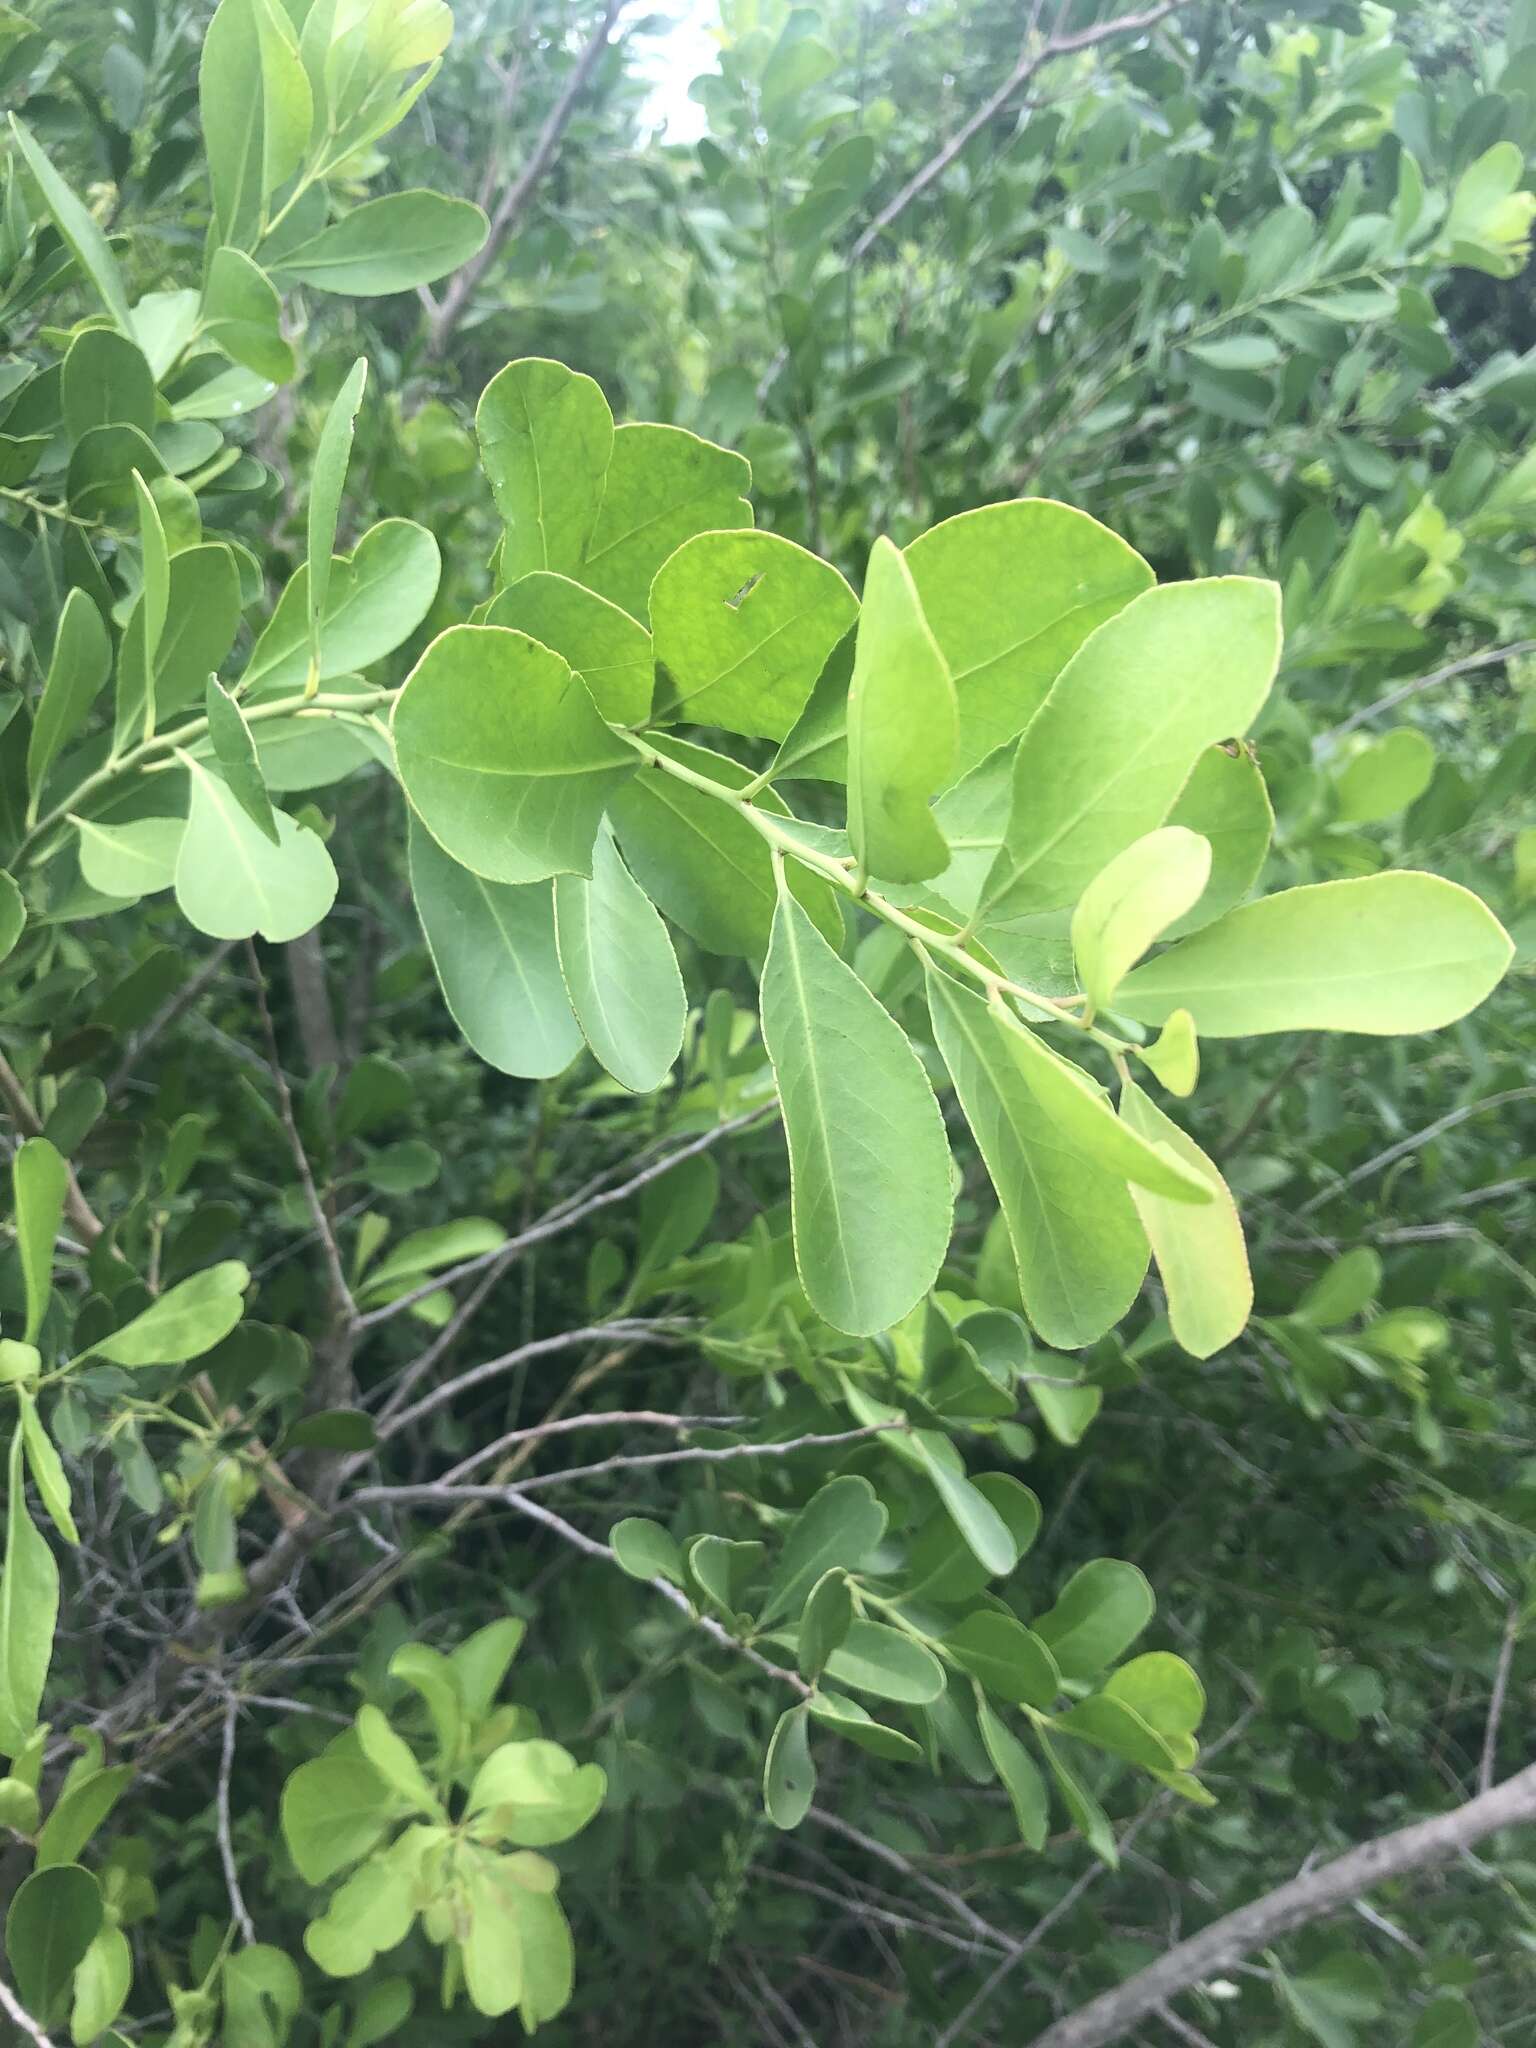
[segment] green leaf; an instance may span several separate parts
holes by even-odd
[[[388,1664],[389,1675],[416,1690],[428,1709],[438,1747],[437,1766],[440,1775],[458,1757],[465,1718],[465,1693],[460,1673],[449,1658],[427,1644],[407,1643],[395,1651]]]
[[[611,799],[610,814],[628,865],[642,887],[667,917],[709,951],[761,961],[768,945],[778,896],[772,857],[760,832],[731,805],[686,784],[659,768],[643,767]],[[788,872],[791,893],[805,907],[819,931],[834,944],[841,942],[844,922],[833,886],[791,861]],[[748,771],[727,757],[677,739],[650,734],[648,741],[656,751],[728,788],[741,789],[752,779]],[[755,806],[778,818],[789,814],[774,792],[764,789],[754,798]]]
[[[466,1713],[474,1721],[489,1714],[507,1673],[527,1634],[527,1622],[518,1617],[508,1616],[484,1625],[456,1646],[448,1659],[462,1693]]]
[[[796,1655],[798,1668],[806,1679],[813,1682],[819,1677],[830,1656],[846,1638],[854,1614],[853,1599],[846,1572],[839,1567],[834,1567],[817,1580],[806,1600],[798,1625]]]
[[[249,728],[238,705],[214,675],[209,677],[204,701],[210,736],[226,786],[249,818],[275,847],[282,843]]]
[[[1241,1221],[1229,1188],[1212,1160],[1129,1079],[1121,1087],[1120,1114],[1147,1142],[1171,1151],[1185,1166],[1207,1177],[1215,1198],[1203,1208],[1172,1200],[1133,1183],[1130,1193],[1148,1237],[1167,1298],[1169,1319],[1176,1341],[1192,1356],[1206,1359],[1235,1340],[1246,1325],[1253,1303],[1253,1289]]]
[[[31,1873],[18,1887],[6,1917],[6,1950],[21,2003],[32,2014],[47,2014],[61,1997],[103,1923],[103,1904],[96,1878],[76,1864],[64,1864]]]
[[[33,1345],[39,1337],[50,1299],[54,1246],[62,1223],[69,1173],[65,1161],[46,1137],[27,1138],[16,1150],[12,1163],[14,1221],[22,1269],[26,1314],[22,1341]]]
[[[1148,1263],[1148,1243],[1123,1179],[1069,1142],[1026,1079],[1007,1030],[981,998],[929,969],[927,987],[937,1042],[1001,1205],[1018,1270],[1022,1302],[1031,1323],[1048,1344],[1072,1348],[1091,1342],[1121,1318],[1138,1294]]]
[[[1380,1294],[1384,1270],[1380,1255],[1369,1246],[1356,1246],[1333,1261],[1297,1304],[1295,1315],[1316,1328],[1327,1329],[1345,1324],[1364,1311]]]
[[[1192,1018],[1187,1010],[1178,1009],[1170,1014],[1156,1040],[1149,1045],[1137,1048],[1137,1055],[1170,1092],[1181,1098],[1189,1097],[1194,1091],[1199,1075],[1199,1046]]]
[[[1081,1567],[1066,1583],[1053,1607],[1033,1623],[1035,1633],[1047,1644],[1066,1680],[1088,1680],[1118,1658],[1151,1621],[1156,1604],[1146,1577],[1134,1565],[1111,1559],[1097,1559]]]
[[[856,630],[845,634],[827,659],[797,719],[779,747],[768,772],[771,780],[798,778],[847,782],[846,736],[848,701],[856,643]]]
[[[808,1703],[810,1716],[846,1740],[884,1760],[900,1762],[917,1762],[923,1756],[919,1745],[901,1732],[873,1719],[859,1703],[838,1693],[819,1689]]]
[[[645,623],[652,580],[663,563],[687,540],[705,531],[751,527],[753,514],[744,496],[751,482],[751,467],[743,458],[677,427],[628,423],[615,429],[602,500],[579,571],[579,580]]]
[[[1117,994],[1116,1008],[1143,1022],[1162,1022],[1176,1007],[1189,1010],[1201,1038],[1247,1036],[1298,1028],[1396,1034],[1439,1029],[1475,1009],[1500,981],[1512,955],[1511,940],[1486,906],[1469,891],[1442,878],[1420,873],[1390,872],[1290,889],[1239,908],[1131,972]]]
[[[284,249],[271,265],[281,275],[340,295],[369,298],[412,290],[432,283],[470,260],[483,246],[490,228],[485,214],[472,202],[423,189],[386,194],[362,203],[302,243]]]
[[[364,1291],[371,1296],[381,1296],[398,1283],[413,1283],[424,1275],[493,1252],[505,1242],[506,1234],[500,1225],[487,1218],[470,1216],[412,1233],[368,1273]]]
[[[41,791],[49,769],[63,748],[78,734],[111,670],[112,644],[99,611],[87,592],[77,587],[70,590],[61,613],[43,693],[37,707],[27,751],[28,788],[35,802]]]
[[[167,475],[166,463],[153,442],[135,427],[117,424],[89,429],[71,450],[64,489],[73,511],[82,518],[101,518],[123,523],[136,504],[132,477],[136,470],[148,481]]]
[[[1053,1720],[1052,1730],[1084,1741],[1138,1767],[1153,1771],[1167,1771],[1177,1767],[1177,1760],[1173,1751],[1130,1705],[1101,1693],[1080,1701]]]
[[[133,340],[111,328],[87,327],[75,335],[64,358],[61,381],[61,402],[66,435],[74,443],[93,427],[119,424],[131,426],[152,437],[157,421],[157,381],[143,352]]]
[[[0,1753],[14,1759],[20,1756],[36,1726],[51,1659],[59,1605],[59,1573],[50,1545],[31,1520],[26,1506],[22,1432],[18,1429],[12,1436],[9,1458],[5,1562],[0,1577]]]
[[[649,718],[653,691],[654,659],[650,635],[627,612],[565,576],[539,569],[524,576],[495,598],[484,623],[514,628],[563,657],[584,684],[602,716],[614,724],[639,726]]]
[[[1482,2037],[1474,2010],[1460,1994],[1452,1991],[1438,1993],[1419,2013],[1410,2040],[1410,2048],[1477,2048]]]
[[[764,1546],[756,1540],[734,1540],[708,1533],[693,1538],[687,1546],[686,1563],[689,1575],[708,1601],[731,1623],[743,1607],[747,1588],[756,1575],[762,1558]]]
[[[181,1363],[203,1355],[228,1334],[240,1320],[250,1276],[245,1265],[231,1259],[194,1274],[166,1291],[122,1328],[90,1344],[91,1356],[130,1368]]]
[[[313,115],[311,90],[288,15],[274,0],[222,0],[203,38],[199,77],[201,124],[207,154],[217,240],[239,247],[251,246],[262,231],[264,199],[299,168],[309,141]]]
[[[221,543],[209,543],[181,551],[170,560],[168,616],[157,652],[152,693],[156,714],[162,721],[170,713],[202,699],[208,676],[226,659],[237,635],[241,614],[239,576],[233,552]],[[119,748],[140,738],[150,692],[146,690],[144,662],[145,638],[137,606],[130,616],[119,653],[115,713],[115,743]]]
[[[553,895],[549,882],[514,885],[489,882],[457,863],[411,818],[409,840],[411,890],[443,996],[453,1020],[478,1055],[500,1071],[525,1078],[548,1078],[563,1071],[582,1048],[582,1038],[561,973],[556,941]]]
[[[387,519],[368,529],[350,556],[332,556],[320,634],[319,679],[323,681],[364,671],[403,643],[426,618],[438,590],[442,564],[436,540],[426,529],[409,520]],[[307,679],[309,659],[309,579],[307,565],[301,565],[287,586],[253,650],[240,687],[256,702],[300,688]]]
[[[1006,838],[985,884],[984,903],[993,919],[1068,907],[1109,859],[1166,818],[1205,749],[1245,731],[1267,698],[1280,653],[1279,593],[1273,584],[1235,577],[1164,586],[1140,594],[1092,634],[1065,666],[1020,741],[1015,763],[1013,805]]]
[[[200,309],[201,330],[236,363],[277,384],[287,383],[295,373],[294,351],[281,332],[281,298],[267,275],[244,251],[233,247],[216,248],[209,263]]]
[[[1041,1748],[1071,1820],[1081,1833],[1093,1854],[1110,1869],[1118,1868],[1119,1857],[1112,1827],[1101,1806],[1087,1791],[1059,1755],[1055,1747],[1042,1730],[1037,1730]]]
[[[77,2044],[97,2041],[124,2007],[133,1983],[133,1953],[125,1933],[116,1925],[107,1922],[100,1927],[75,1970],[70,2024],[72,2040]],[[123,2037],[114,2033],[110,2041],[121,2044]]]
[[[1026,1390],[1047,1431],[1058,1443],[1073,1446],[1080,1442],[1102,1408],[1103,1389],[1096,1385],[1047,1384],[1044,1380],[1069,1381],[1080,1379],[1083,1372],[1082,1362],[1066,1357],[1040,1355],[1040,1372],[1043,1376],[1028,1380]]]
[[[1201,896],[1211,869],[1211,848],[1205,839],[1183,828],[1169,825],[1143,836],[1114,857],[1086,887],[1073,913],[1071,931],[1079,978],[1094,1010],[1108,1007],[1121,980],[1169,925],[1189,912]]]
[[[143,585],[137,615],[143,635],[143,674],[153,679],[168,612],[170,596],[170,556],[156,501],[136,469],[132,478],[138,506],[138,519],[143,567]],[[156,722],[155,694],[152,685],[147,691],[143,733],[148,737]]]
[[[600,829],[594,849],[591,879],[563,873],[554,882],[554,916],[560,968],[575,1016],[592,1051],[617,1082],[636,1093],[650,1093],[664,1082],[682,1047],[688,1002],[672,943],[664,923],[625,866],[609,830]]]
[[[69,1543],[78,1546],[79,1536],[71,1511],[71,1490],[61,1460],[43,1425],[31,1393],[26,1388],[18,1388],[20,1427],[25,1449],[27,1465],[40,1498],[54,1524]],[[68,1856],[57,1860],[71,1860]]]
[[[1103,1694],[1132,1708],[1173,1751],[1179,1768],[1191,1769],[1198,1751],[1194,1736],[1204,1716],[1206,1703],[1204,1689],[1197,1675],[1183,1659],[1166,1652],[1148,1652],[1127,1662],[1104,1681]]]
[[[264,836],[225,782],[189,756],[182,756],[191,780],[191,807],[177,862],[175,889],[179,908],[197,929],[219,939],[242,939],[258,932],[273,944],[300,937],[325,917],[335,899],[338,876],[320,836],[282,812],[273,813],[279,834],[275,848]]]
[[[1052,1654],[1041,1638],[1010,1616],[984,1607],[969,1615],[944,1637],[942,1647],[949,1657],[999,1699],[1049,1710],[1061,1689],[1060,1676]]]
[[[91,283],[119,330],[126,336],[133,331],[122,279],[106,238],[92,215],[64,182],[25,125],[13,113],[9,118],[13,136],[39,186],[45,203],[81,272]]]
[[[26,924],[26,909],[21,893],[13,877],[0,869],[0,961],[9,956]]]
[[[978,1727],[989,1759],[1009,1796],[1022,1840],[1029,1848],[1038,1851],[1045,1845],[1049,1821],[1049,1801],[1043,1778],[1021,1741],[1005,1724],[979,1691],[976,1697]]]
[[[490,881],[525,884],[562,872],[589,874],[598,824],[609,799],[635,767],[635,754],[609,730],[565,660],[520,633],[494,626],[455,626],[438,637],[418,662],[394,706],[393,727],[401,778],[416,813],[446,852]]]
[[[1425,735],[1411,728],[1402,727],[1362,746],[1346,760],[1335,781],[1335,815],[1340,822],[1353,824],[1378,822],[1404,811],[1424,793],[1435,775],[1435,751]]]
[[[1014,1570],[1020,1552],[1011,1527],[989,1497],[958,1468],[958,1456],[948,1438],[934,1431],[914,1430],[904,1439],[891,1438],[889,1447],[899,1452],[903,1448],[928,1476],[962,1539],[989,1576],[1002,1576]]]
[[[805,1703],[782,1712],[769,1743],[764,1765],[764,1806],[770,1820],[780,1829],[793,1830],[803,1820],[813,1801],[817,1779],[808,1739],[809,1711]]]
[[[184,818],[141,818],[122,826],[103,825],[87,819],[76,817],[81,873],[89,886],[106,896],[134,900],[173,887],[181,843],[187,829]]]
[[[649,598],[656,659],[664,670],[656,716],[779,740],[792,728],[827,660],[852,623],[859,607],[851,589],[836,569],[782,536],[747,530],[698,534],[669,556],[658,571]]]
[[[372,1764],[359,1757],[326,1755],[301,1765],[285,1781],[279,1810],[283,1837],[300,1876],[310,1885],[319,1885],[368,1853],[398,1816],[398,1806],[391,1789]]]
[[[910,1636],[884,1624],[861,1618],[853,1622],[844,1641],[828,1660],[825,1672],[838,1684],[892,1700],[921,1705],[937,1699],[946,1688],[943,1667],[929,1650]]]
[[[606,1776],[596,1764],[579,1765],[561,1746],[546,1740],[509,1742],[494,1750],[479,1769],[469,1791],[463,1817],[477,1838],[511,1842],[525,1847],[541,1847],[563,1842],[584,1828],[601,1805],[606,1792]]]
[[[394,1730],[381,1710],[372,1704],[365,1704],[357,1713],[355,1725],[359,1744],[366,1759],[399,1797],[428,1818],[445,1819],[442,1808],[411,1748]]]
[[[949,850],[930,807],[930,799],[952,779],[958,731],[954,689],[943,657],[924,618],[913,579],[902,555],[887,538],[876,539],[867,570],[848,701],[848,826],[851,845],[863,871],[891,882],[917,882],[939,874],[949,862]]]
[[[888,1514],[869,1481],[860,1475],[844,1474],[827,1481],[795,1516],[775,1569],[760,1616],[764,1626],[793,1611],[830,1570],[858,1571],[886,1533]]]
[[[368,374],[367,359],[357,358],[330,408],[317,441],[311,476],[307,523],[308,642],[312,675],[318,676],[322,624],[326,615],[331,563],[358,410],[361,405]]]
[[[1255,885],[1262,870],[1274,827],[1274,815],[1262,773],[1253,754],[1246,746],[1230,753],[1220,744],[1204,751],[1168,816],[1168,825],[1186,828],[1209,841],[1211,852],[1211,874],[1196,905],[1166,930],[1164,938],[1179,937],[1216,919],[1244,898]]]
[[[948,1506],[925,1521],[909,1551],[907,1597],[925,1604],[955,1605],[967,1602],[984,1588],[992,1573],[980,1562],[958,1528]],[[1040,1528],[1041,1508],[1035,1493],[1008,1474],[982,1473],[970,1484],[997,1512],[1009,1531],[1014,1562],[1031,1548]]]
[[[546,359],[526,358],[509,364],[487,385],[475,413],[481,458],[506,529],[501,552],[501,572],[510,587],[537,570],[578,578],[600,507],[614,440],[613,418],[600,388],[593,380]],[[566,648],[546,641],[579,668]],[[536,638],[542,637],[532,624],[525,627]],[[510,617],[496,623],[523,624]]]
[[[58,1796],[37,1838],[37,1867],[41,1869],[73,1863],[109,1816],[134,1777],[133,1766],[124,1764],[88,1771],[79,1779],[72,1776]]]
[[[682,1551],[670,1533],[658,1523],[642,1517],[626,1517],[615,1524],[609,1533],[609,1544],[619,1565],[629,1576],[646,1581],[660,1577],[680,1586],[685,1584],[685,1571]]]
[[[991,505],[947,519],[912,542],[904,553],[924,616],[951,673],[958,708],[959,742],[953,772],[963,775],[1000,745],[1016,737],[1039,707],[1062,668],[1092,631],[1155,581],[1152,570],[1132,548],[1087,514],[1043,498]]]
[[[941,1116],[922,1066],[900,1028],[816,930],[803,908],[786,892],[779,899],[761,989],[763,1036],[777,1079],[789,1148],[795,1252],[800,1275],[813,1306],[835,1329],[871,1335],[900,1320],[932,1283],[947,1248],[952,1212],[949,1154]],[[893,1146],[901,1148],[900,1178],[888,1171]]]
[[[1006,1044],[1038,1102],[1062,1137],[1103,1169],[1172,1202],[1201,1207],[1212,1205],[1213,1197],[1209,1176],[1164,1146],[1147,1140],[1115,1115],[1103,1090],[1080,1068],[1052,1050],[1034,1033],[1005,1015],[1000,1019]]]

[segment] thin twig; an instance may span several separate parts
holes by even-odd
[[[1536,1087],[1527,1086],[1503,1091],[1451,1111],[1417,1132],[1393,1144],[1312,1197],[1293,1212],[1293,1220],[1300,1221],[1345,1192],[1471,1118],[1536,1097]]]
[[[724,1648],[754,1664],[760,1671],[793,1690],[800,1698],[810,1698],[815,1690],[798,1673],[773,1663],[749,1644],[740,1641],[711,1616],[695,1611],[683,1591],[669,1581],[658,1577],[644,1582],[681,1612],[685,1618]],[[581,1552],[622,1569],[610,1546],[589,1537],[543,1505],[514,1492],[506,1504],[552,1531]]]
[[[357,1317],[357,1328],[365,1331],[409,1309],[421,1300],[475,1274],[493,1269],[497,1278],[527,1249],[569,1230],[603,1208],[621,1202],[690,1159],[706,1152],[724,1139],[747,1129],[778,1109],[776,1101],[762,1104],[712,1126],[704,1133],[658,1158],[622,1183],[561,1204],[499,1247],[440,1273],[409,1292]]]
[[[378,1433],[380,1442],[391,1439],[446,1402],[476,1386],[532,1360],[588,1344],[616,1341],[684,1341],[693,1335],[691,1329],[680,1328],[675,1321],[630,1318],[551,1334],[484,1362],[449,1380],[439,1383],[414,1404],[381,1421]]]
[[[1536,640],[1522,640],[1455,660],[1425,675],[1398,686],[1370,704],[1357,711],[1320,736],[1320,743],[1336,742],[1375,717],[1414,696],[1463,674],[1486,667],[1498,665],[1536,650]]]
[[[106,1092],[109,1101],[118,1094],[143,1056],[171,1025],[178,1021],[201,995],[219,971],[235,942],[227,941],[220,944],[192,975],[160,1006],[141,1031],[135,1034],[116,1067],[105,1082]]]
[[[324,1257],[335,1312],[349,1328],[358,1322],[358,1312],[346,1280],[342,1258],[330,1220],[320,1198],[295,1115],[290,1089],[283,1069],[266,994],[265,978],[252,940],[245,942],[270,1070],[278,1100],[279,1111],[312,1220]]]
[[[4,1980],[0,1977],[0,2006],[14,2023],[39,2048],[55,2048],[52,2040],[21,2004]]]
[[[1025,50],[1006,79],[917,171],[866,227],[852,246],[849,261],[857,263],[917,197],[942,174],[977,133],[986,126],[1047,62],[1060,56],[1077,53],[1115,37],[1151,28],[1173,13],[1184,0],[1163,0],[1163,4],[1063,35],[1053,35],[1035,50]]]
[[[42,1135],[43,1123],[24,1085],[4,1056],[0,1053],[0,1095],[8,1102],[18,1127],[27,1138]],[[66,1185],[65,1208],[78,1234],[88,1246],[94,1244],[104,1228],[81,1191],[72,1166],[66,1161]]]
[[[569,1432],[601,1427],[649,1426],[685,1430],[701,1427],[740,1427],[742,1416],[681,1415],[649,1410],[618,1410],[563,1416],[514,1430],[481,1447],[440,1476],[445,1484],[465,1479],[475,1469],[498,1458],[518,1445],[536,1442]]]
[[[1148,1967],[1050,2027],[1035,2040],[1032,2048],[1104,2048],[1172,1999],[1290,1931],[1326,1915],[1386,1881],[1451,1859],[1497,1829],[1536,1820],[1536,1765],[1531,1765],[1504,1783],[1443,1814],[1385,1834],[1291,1880],[1170,1949]]]
[[[238,1699],[232,1696],[226,1701],[221,1757],[217,1788],[217,1830],[220,1854],[231,1910],[244,1942],[253,1946],[256,1941],[255,1930],[241,1890],[232,1839],[230,1804],[230,1790],[235,1754],[236,1723],[239,1709]]]
[[[1487,1793],[1493,1786],[1500,1729],[1519,1626],[1520,1612],[1518,1602],[1511,1601],[1502,1638],[1489,1705],[1479,1769],[1479,1793]]]
[[[491,217],[488,237],[479,252],[457,272],[427,322],[426,353],[430,358],[441,355],[474,293],[522,215],[553,160],[587,82],[608,45],[610,34],[627,0],[609,0],[600,23],[582,51],[518,175],[509,183]]]

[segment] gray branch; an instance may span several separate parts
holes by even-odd
[[[1536,1764],[1447,1813],[1376,1838],[1295,1879],[1217,1921],[1123,1983],[1048,2028],[1032,2042],[1032,2048],[1105,2048],[1150,2014],[1160,2012],[1171,2000],[1287,1933],[1344,1906],[1384,1882],[1444,1862],[1500,1828],[1536,1820]]]

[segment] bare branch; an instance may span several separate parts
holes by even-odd
[[[0,1095],[9,1105],[17,1126],[27,1138],[42,1135],[43,1124],[21,1080],[4,1056],[0,1053]],[[66,1187],[65,1208],[78,1234],[88,1247],[100,1236],[103,1226],[82,1193],[72,1167],[66,1162]]]
[[[1184,0],[1163,0],[1160,4],[1136,14],[1128,14],[1066,35],[1053,35],[1034,50],[1026,49],[1002,84],[979,106],[879,212],[857,239],[850,253],[850,262],[858,262],[918,196],[942,174],[980,130],[986,126],[1047,62],[1059,56],[1077,53],[1116,37],[1133,34],[1152,27],[1176,11]]]
[[[1515,1647],[1519,1631],[1520,1612],[1518,1602],[1511,1601],[1503,1634],[1491,1694],[1479,1771],[1479,1793],[1487,1793],[1493,1787],[1500,1730]]]
[[[265,980],[252,940],[245,941],[268,1058],[268,1064],[278,1099],[279,1113],[288,1138],[290,1150],[324,1256],[335,1315],[347,1328],[355,1325],[358,1319],[356,1306],[348,1286],[332,1223],[321,1200],[298,1127],[287,1079],[282,1066],[265,987]]]
[[[1487,667],[1501,665],[1517,657],[1536,651],[1536,640],[1523,640],[1483,651],[1451,662],[1425,675],[1398,686],[1370,704],[1353,713],[1321,737],[1322,742],[1336,742],[1377,716],[1416,695],[1464,674]]]
[[[553,160],[587,82],[608,45],[610,34],[627,0],[608,0],[601,22],[585,46],[520,171],[504,191],[491,217],[489,234],[481,250],[454,275],[427,323],[426,352],[429,357],[441,356],[473,294],[523,214]]]
[[[1031,2048],[1102,2048],[1123,2036],[1148,2014],[1160,2012],[1172,1999],[1290,1931],[1326,1915],[1386,1881],[1444,1862],[1500,1828],[1536,1820],[1536,1765],[1531,1765],[1498,1787],[1480,1794],[1452,1811],[1378,1837],[1294,1879],[1175,1946],[1147,1968],[1050,2027],[1036,2039]]]
[[[1309,1199],[1293,1212],[1293,1221],[1301,1221],[1338,1196],[1471,1118],[1536,1097],[1536,1087],[1527,1086],[1502,1091],[1449,1112],[1422,1129],[1388,1147]]]
[[[219,944],[194,973],[167,999],[134,1037],[105,1084],[109,1101],[118,1094],[143,1056],[171,1025],[178,1021],[201,995],[218,973],[235,942],[226,941]]]
[[[37,2048],[55,2048],[52,2040],[21,2004],[4,1980],[0,1977],[0,2006],[14,2023]]]
[[[235,1753],[236,1725],[239,1708],[238,1699],[231,1694],[225,1706],[221,1759],[217,1787],[217,1830],[220,1854],[231,1911],[245,1943],[250,1946],[256,1942],[255,1930],[242,1893],[233,1846],[230,1810],[230,1789]]]
[[[691,1330],[680,1329],[674,1321],[631,1318],[551,1334],[484,1362],[449,1380],[441,1382],[415,1403],[382,1422],[378,1432],[380,1441],[389,1440],[447,1401],[526,1362],[592,1343],[635,1341],[677,1341],[692,1335]]]
[[[681,1415],[649,1410],[619,1410],[563,1416],[514,1430],[483,1446],[441,1475],[442,1483],[448,1484],[465,1479],[475,1469],[500,1457],[516,1447],[574,1431],[602,1427],[654,1426],[682,1430],[704,1427],[726,1428],[741,1425],[742,1416]]]
[[[696,1612],[681,1589],[660,1577],[643,1581],[681,1612],[689,1621],[723,1647],[746,1659],[767,1675],[790,1688],[801,1698],[810,1698],[814,1690],[798,1673],[775,1664],[750,1645],[740,1641],[709,1615]],[[622,1569],[611,1547],[590,1537],[541,1504],[513,1492],[506,1504],[548,1529],[585,1554]]]
[[[522,1253],[545,1240],[568,1231],[601,1209],[621,1202],[691,1158],[713,1148],[720,1141],[750,1127],[777,1109],[776,1101],[756,1107],[715,1125],[695,1138],[656,1159],[617,1186],[601,1189],[563,1203],[496,1249],[440,1273],[413,1290],[358,1317],[356,1327],[365,1331],[403,1312],[421,1300],[472,1275],[491,1270],[497,1280]]]

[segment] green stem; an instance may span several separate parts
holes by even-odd
[[[904,935],[916,949],[935,951],[982,986],[989,998],[1007,997],[1029,1007],[1040,1021],[1066,1024],[1117,1053],[1123,1043],[1073,1014],[1078,999],[1056,999],[1030,989],[997,972],[971,953],[964,933],[952,937],[915,918],[868,886],[854,860],[820,853],[806,845],[783,821],[750,802],[761,782],[736,791],[671,758],[640,737],[625,732],[623,736],[648,765],[709,796],[732,805],[778,855],[788,855],[828,881]]]
[[[202,716],[166,734],[157,735],[112,758],[82,782],[29,829],[17,849],[18,861],[54,826],[66,820],[87,799],[122,776],[168,764],[162,758],[208,733],[208,720]],[[394,697],[396,692],[381,688],[369,694],[292,695],[243,709],[247,724],[302,712],[329,715],[365,709]]]

